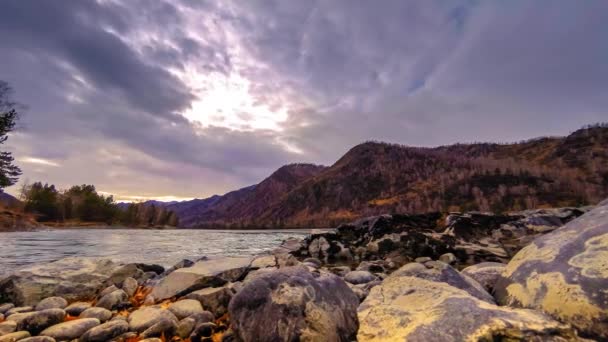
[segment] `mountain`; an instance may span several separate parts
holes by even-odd
[[[181,227],[326,227],[367,216],[386,213],[419,213],[435,211],[469,211],[474,210],[500,212],[549,207],[580,206],[595,203],[608,195],[608,125],[596,125],[581,129],[565,137],[547,137],[509,144],[482,143],[460,144],[430,148],[411,147],[379,142],[368,142],[355,146],[330,167],[301,164],[288,165],[281,168],[259,184],[208,199],[183,202],[167,206],[179,216]]]

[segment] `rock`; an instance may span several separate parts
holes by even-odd
[[[442,255],[441,255],[438,260],[445,263],[449,265],[455,265],[458,260],[454,254],[450,253],[446,253]]]
[[[143,275],[144,271],[141,269],[142,265],[140,264],[135,264],[127,264],[119,267],[110,275],[109,279],[113,284],[118,285],[122,284],[126,278],[133,278],[138,279]]]
[[[183,339],[184,339],[188,338],[194,329],[197,322],[192,318],[188,317],[183,319],[178,323],[176,331],[176,335]]]
[[[182,319],[195,314],[200,313],[204,311],[202,306],[200,302],[196,300],[192,299],[185,299],[176,302],[169,305],[168,310],[172,312],[178,319]]]
[[[443,282],[467,292],[473,296],[489,303],[494,303],[494,298],[478,283],[465,275],[463,275],[450,266],[442,262],[432,261],[424,264],[412,263],[405,265],[391,274],[388,278],[411,277],[415,277],[437,282]]]
[[[228,282],[235,281],[244,276],[251,262],[251,258],[222,258],[218,259],[202,261],[195,263],[192,267],[179,269],[173,272],[161,280],[153,289],[151,294],[158,302],[169,298],[182,296],[194,291],[207,287],[214,287],[221,286]]]
[[[98,298],[101,298],[115,291],[119,290],[119,289],[116,285],[112,285],[108,287],[107,287],[100,292],[98,296]]]
[[[6,320],[8,321],[12,321],[18,324],[20,323],[26,318],[35,314],[35,312],[28,312],[24,313],[19,313],[13,314],[7,317]]]
[[[158,322],[163,318],[167,318],[173,320],[177,322],[178,320],[173,313],[165,309],[162,309],[158,307],[143,307],[133,312],[129,315],[128,320],[129,326],[131,331],[142,332],[152,326]]]
[[[34,312],[33,314],[26,317],[18,323],[17,330],[25,330],[29,332],[34,335],[38,334],[45,329],[51,326],[62,322],[66,316],[66,312],[61,309],[56,308],[54,309],[48,309]]]
[[[78,316],[84,311],[92,306],[93,305],[89,302],[76,302],[69,305],[65,308],[65,311],[71,316],[77,317]]]
[[[95,318],[99,319],[101,323],[103,323],[111,319],[112,317],[112,312],[109,310],[104,308],[98,307],[92,307],[83,311],[79,316],[79,318]]]
[[[364,284],[379,279],[371,273],[367,271],[350,271],[344,278],[344,280],[352,284]]]
[[[166,317],[162,317],[161,319],[145,330],[140,334],[140,338],[158,337],[162,335],[170,336],[174,335],[177,328],[177,321],[173,320]]]
[[[562,227],[536,239],[513,257],[495,286],[495,296],[500,304],[542,310],[560,321],[573,324],[584,336],[601,340],[608,338],[608,262],[608,204],[596,208]]]
[[[58,324],[50,327],[46,329],[39,334],[42,336],[48,336],[61,341],[70,340],[78,338],[90,329],[100,325],[100,320],[93,318],[84,318],[70,321]]]
[[[46,336],[34,336],[36,337],[31,337],[20,340],[18,341],[23,342],[56,342],[56,340],[54,338]]]
[[[25,306],[23,307],[15,307],[5,312],[5,314],[7,317],[12,315],[14,314],[31,312],[35,310],[34,309],[32,306]]]
[[[0,342],[11,342],[20,341],[31,336],[29,332],[25,331],[20,331],[12,333],[6,335],[0,336]]]
[[[296,266],[300,264],[298,260],[294,255],[290,254],[279,254],[274,256],[276,256],[277,263],[279,268],[294,266]]]
[[[203,323],[212,322],[215,320],[215,316],[211,312],[207,311],[203,311],[202,313],[195,314],[188,317],[194,319],[197,325]]]
[[[193,266],[195,262],[188,259],[183,259],[162,273],[162,276],[166,276],[170,274],[176,270]]]
[[[275,271],[277,269],[275,268],[265,268],[261,269],[255,270],[249,272],[243,281],[243,283],[246,283],[251,281],[265,274],[271,273]],[[301,264],[305,266],[306,266],[306,263]]]
[[[335,266],[337,267],[332,267],[328,270],[331,272],[341,277],[345,277],[344,276],[351,271],[351,268],[347,266]]]
[[[204,323],[200,324],[195,328],[190,337],[191,341],[194,342],[200,342],[207,338],[211,337],[217,327],[217,325],[213,323],[209,322],[208,323]]]
[[[203,308],[210,311],[214,313],[216,317],[220,317],[227,312],[228,305],[233,295],[232,291],[226,287],[221,287],[219,288],[208,288],[196,291],[191,293],[186,296],[187,299],[193,299],[198,300],[202,304]]]
[[[356,270],[359,271],[367,271],[373,273],[381,273],[385,272],[385,269],[381,262],[375,262],[363,261],[357,266]]]
[[[161,339],[157,338],[149,338],[141,340],[138,342],[164,342]]]
[[[96,306],[110,310],[113,310],[125,306],[128,302],[128,295],[122,290],[117,290],[105,295],[97,302]]]
[[[136,340],[138,335],[137,333],[133,332],[127,332],[109,341],[114,342],[125,342],[131,340]]]
[[[342,279],[330,273],[312,273],[302,266],[284,268],[262,276],[246,284],[241,291],[234,296],[229,305],[229,312],[231,319],[231,328],[238,339],[245,341],[283,341],[304,340],[347,341],[355,336],[357,329],[356,309],[359,303],[358,298]]]
[[[418,263],[424,264],[426,262],[431,261],[433,260],[429,257],[417,257],[419,258],[415,258],[414,261]]]
[[[0,304],[0,314],[4,314],[9,310],[15,307],[15,305],[11,303]]]
[[[307,263],[312,264],[312,266],[316,268],[320,268],[323,264],[319,259],[315,258],[307,258],[303,260],[303,263]]]
[[[67,307],[68,303],[64,298],[58,297],[49,297],[44,299],[37,304],[35,308],[36,311],[39,311],[47,309],[52,309],[56,308],[59,309],[63,309]]]
[[[470,266],[462,270],[461,273],[468,276],[476,281],[481,285],[490,293],[492,293],[495,285],[499,277],[505,269],[506,265],[501,263],[491,262],[485,262]]]
[[[103,342],[108,341],[121,335],[129,331],[129,326],[127,322],[118,320],[114,321],[108,322],[92,328],[86,332],[80,337],[79,342]]]
[[[374,341],[432,341],[437,342],[450,341],[502,341],[506,340],[547,341],[577,341],[576,333],[567,325],[560,323],[541,313],[533,311],[500,307],[478,299],[466,292],[443,282],[438,282],[409,276],[395,277],[390,276],[380,285],[373,288],[358,310],[360,325],[357,337],[359,342]]]
[[[19,270],[7,278],[0,281],[0,301],[6,301],[21,305],[32,305],[47,297],[56,296],[62,297],[69,301],[86,300],[93,299],[98,291],[102,289],[104,283],[119,265],[111,260],[103,260],[88,258],[66,258],[50,263],[36,265]]]
[[[131,277],[128,277],[123,281],[122,286],[122,290],[126,293],[129,298],[133,296],[138,288],[138,284],[137,280]]]
[[[253,269],[259,269],[269,267],[277,267],[277,261],[275,256],[273,255],[262,255],[253,259],[250,266]]]
[[[17,329],[17,323],[13,321],[5,321],[0,323],[0,336],[15,332]]]

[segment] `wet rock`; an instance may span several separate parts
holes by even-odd
[[[125,333],[129,330],[129,326],[127,322],[123,321],[111,321],[92,328],[86,332],[80,337],[79,342],[103,342],[108,341],[121,335]]]
[[[133,296],[135,293],[138,287],[138,281],[132,277],[128,277],[123,281],[122,286],[122,290],[126,293],[129,298]]]
[[[5,303],[0,305],[0,314],[6,314],[7,311],[15,307],[15,305],[11,303]]]
[[[230,302],[229,309],[231,320],[231,328],[237,338],[246,341],[277,341],[308,340],[345,341],[355,336],[357,327],[356,309],[359,303],[358,298],[342,279],[330,273],[311,273],[305,267],[298,266],[280,269],[249,282]]]
[[[142,332],[158,322],[162,319],[165,318],[173,320],[177,322],[178,320],[173,313],[165,309],[162,309],[158,307],[143,307],[131,313],[128,318],[128,322],[130,327],[130,330],[138,332]]]
[[[118,309],[125,306],[128,301],[128,295],[122,290],[117,290],[105,295],[97,302],[96,306],[110,310]]]
[[[192,318],[188,317],[183,319],[178,323],[176,331],[176,335],[183,339],[184,339],[188,338],[194,329],[197,322]]]
[[[5,301],[21,305],[32,305],[47,297],[56,296],[62,297],[69,301],[93,299],[98,291],[102,289],[104,283],[119,265],[111,260],[103,260],[88,258],[67,258],[46,264],[40,264],[19,270],[7,278],[0,281],[0,302]]]
[[[18,323],[17,330],[25,330],[30,332],[31,334],[36,335],[45,329],[51,326],[62,322],[66,315],[65,311],[61,309],[49,309],[38,311],[26,317]]]
[[[20,341],[31,336],[29,332],[25,331],[20,331],[12,333],[6,335],[0,336],[0,342],[11,342]]]
[[[228,305],[233,295],[232,291],[226,287],[222,287],[218,288],[208,288],[196,291],[191,293],[186,296],[187,299],[191,299],[198,300],[202,304],[203,308],[212,312],[218,317],[226,313],[227,311]]]
[[[34,311],[34,307],[30,306],[26,306],[22,307],[15,307],[5,312],[5,316],[10,316],[14,314],[25,313]]]
[[[453,265],[457,263],[458,260],[454,254],[450,253],[446,253],[442,255],[441,255],[438,260],[445,263],[449,265]]]
[[[359,342],[374,341],[407,341],[420,342],[433,341],[437,342],[518,340],[535,341],[577,341],[576,333],[567,325],[558,322],[539,312],[501,307],[476,298],[465,291],[441,282],[409,276],[395,277],[390,276],[380,285],[373,288],[358,310],[360,325],[357,337]]]
[[[64,298],[58,297],[49,297],[44,299],[37,304],[35,308],[36,311],[39,311],[47,309],[63,309],[67,307],[68,303]]]
[[[182,319],[195,314],[203,312],[203,308],[200,302],[196,300],[192,299],[184,299],[171,304],[167,309],[172,312],[178,319]]]
[[[162,335],[170,336],[174,335],[177,328],[177,323],[175,320],[163,317],[140,334],[140,338],[158,337]]]
[[[79,316],[79,318],[94,318],[99,319],[102,323],[107,321],[111,319],[112,317],[112,312],[109,310],[104,308],[98,307],[92,307],[83,311]]]
[[[476,281],[481,285],[491,294],[498,279],[504,270],[506,266],[506,264],[491,262],[484,262],[482,263],[470,266],[462,270],[461,273],[468,276]]]
[[[76,302],[69,305],[65,308],[65,311],[70,315],[75,317],[79,316],[82,312],[91,307],[93,305],[89,302]]]
[[[536,239],[513,257],[495,286],[495,295],[500,304],[541,310],[560,320],[571,324],[578,329],[582,335],[600,340],[608,338],[608,294],[605,290],[608,286],[608,205],[602,205],[564,226]]]
[[[13,321],[5,321],[0,323],[0,336],[15,332],[17,329],[17,323]]]
[[[26,338],[18,341],[22,342],[56,342],[56,340],[54,338],[46,336],[33,336],[35,337],[33,337]]]
[[[352,284],[364,284],[379,279],[371,273],[367,271],[350,271],[344,278],[344,280]]]
[[[207,338],[211,337],[217,327],[215,323],[207,322],[209,323],[204,323],[200,324],[195,328],[190,337],[191,341],[194,342],[199,342],[204,341],[205,338]]]
[[[494,303],[494,298],[478,283],[465,275],[463,275],[450,266],[442,262],[432,261],[424,264],[412,263],[405,265],[390,275],[389,278],[410,277],[415,277],[437,282],[443,282],[467,292],[473,296],[489,303]]]
[[[57,340],[62,341],[75,339],[80,337],[87,331],[92,328],[100,325],[100,320],[93,318],[85,318],[70,321],[58,324],[50,327],[41,332],[40,335],[52,337]]]
[[[197,262],[192,267],[179,269],[173,272],[161,280],[153,289],[151,294],[157,302],[173,297],[178,297],[203,288],[221,286],[228,282],[235,281],[239,279],[245,275],[251,262],[251,258],[222,258]]]

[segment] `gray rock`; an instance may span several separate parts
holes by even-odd
[[[130,299],[135,293],[138,287],[138,281],[132,277],[128,277],[123,281],[122,286],[122,291],[123,289]]]
[[[84,318],[70,321],[58,324],[50,327],[46,329],[39,334],[42,336],[48,336],[61,341],[70,340],[75,339],[80,337],[87,331],[99,325],[100,325],[100,320],[93,318]]]
[[[123,283],[125,279],[130,278],[128,277],[137,279],[141,277],[145,272],[140,268],[146,265],[136,264],[132,263],[118,267],[110,276],[109,279],[114,285],[119,285]]]
[[[44,299],[37,304],[35,308],[36,311],[39,311],[47,309],[63,309],[67,307],[68,303],[64,298],[58,297],[49,297]]]
[[[18,323],[17,330],[25,330],[29,332],[33,335],[37,335],[38,334],[45,329],[51,326],[62,322],[66,315],[65,311],[61,309],[56,308],[54,309],[48,309],[34,312],[33,314],[26,317]]]
[[[208,322],[212,322],[215,320],[215,316],[211,312],[207,311],[203,311],[202,313],[195,314],[190,316],[189,318],[191,318],[195,320],[196,324],[206,323]]]
[[[188,338],[194,329],[197,322],[193,318],[189,317],[183,319],[178,323],[176,331],[176,335],[183,339],[184,339]]]
[[[92,328],[86,332],[80,337],[79,342],[103,342],[108,341],[121,335],[129,331],[129,326],[127,322],[118,320],[119,321],[114,321],[108,322]]]
[[[358,271],[367,271],[373,273],[381,273],[385,272],[385,269],[381,262],[374,262],[364,261],[360,263],[356,269]]]
[[[158,337],[164,334],[170,336],[174,335],[177,328],[177,323],[175,320],[164,317],[158,321],[148,328],[141,333],[140,334],[140,338]]]
[[[495,303],[494,298],[478,283],[467,276],[460,273],[450,266],[442,262],[432,261],[424,264],[414,263],[407,264],[391,274],[388,278],[405,277],[415,277],[437,282],[443,282],[467,292],[479,299],[491,303]]]
[[[6,301],[21,305],[32,305],[47,297],[56,296],[62,297],[69,301],[93,299],[98,291],[103,288],[104,283],[119,265],[111,260],[103,260],[88,258],[67,258],[46,264],[40,264],[19,270],[7,278],[0,281],[0,301]]]
[[[449,265],[453,265],[457,263],[458,259],[456,258],[454,254],[450,253],[446,253],[442,255],[441,255],[438,260],[445,263]]]
[[[9,310],[15,307],[15,305],[11,303],[0,304],[0,314],[4,314]]]
[[[178,323],[178,320],[173,313],[165,309],[162,309],[158,307],[143,307],[131,313],[128,318],[128,321],[131,331],[142,332],[158,322],[163,318],[171,319]]]
[[[275,271],[277,269],[275,268],[261,268],[263,269],[254,270],[249,272],[243,281],[245,284],[265,274],[271,273]],[[305,263],[301,265],[306,265],[306,263]],[[316,265],[315,268],[316,270]]]
[[[307,258],[303,260],[303,263],[307,263],[311,264],[316,268],[320,268],[323,264],[318,258]]]
[[[76,302],[69,305],[65,309],[66,313],[70,315],[75,317],[79,316],[82,312],[91,307],[93,305],[89,302]]]
[[[0,336],[0,342],[11,342],[20,341],[31,336],[29,332],[25,331],[17,331],[19,332],[14,332],[6,335]]]
[[[22,307],[15,307],[5,312],[5,316],[10,316],[14,314],[31,312],[35,310],[34,309],[32,306],[26,306]]]
[[[351,272],[351,268],[347,266],[335,266],[337,267],[332,267],[328,270],[331,272],[341,277],[344,277],[347,273]]]
[[[350,271],[343,279],[349,283],[357,285],[358,284],[364,284],[379,279],[371,273],[367,271]]]
[[[56,340],[54,338],[46,336],[33,336],[35,337],[31,337],[20,340],[20,342],[56,342]]]
[[[186,299],[175,302],[168,306],[168,310],[172,312],[178,319],[182,319],[192,315],[200,313],[204,311],[202,305],[198,300],[190,299]]]
[[[196,326],[190,337],[191,341],[194,342],[199,342],[211,337],[215,331],[217,327],[214,323],[209,322],[207,323],[203,323]]]
[[[428,257],[418,257],[417,259],[416,257],[414,261],[418,263],[424,264],[425,262],[432,261],[432,258]]]
[[[563,322],[570,323],[587,337],[608,341],[608,266],[607,260],[608,242],[608,204],[596,208],[562,227],[536,239],[513,257],[495,286],[495,296],[500,304],[540,310]]]
[[[24,313],[19,313],[13,314],[7,317],[6,320],[15,322],[18,324],[26,318],[35,314],[35,312],[28,312]]]
[[[115,285],[110,285],[104,289],[99,293],[98,298],[101,298],[115,291],[119,290],[119,288]]]
[[[17,329],[17,323],[13,321],[3,321],[5,322],[0,322],[0,336],[15,332]]]
[[[262,255],[254,258],[250,266],[253,269],[258,269],[270,267],[278,267],[277,261],[275,256],[273,255]]]
[[[506,266],[506,264],[499,263],[493,262],[485,262],[470,266],[462,270],[461,273],[473,279],[483,286],[489,293],[492,293],[495,285]]]
[[[212,287],[224,285],[225,283],[238,280],[245,275],[251,262],[251,258],[222,258],[211,260],[199,261],[191,267],[179,269],[173,272],[161,280],[159,284],[154,287],[151,294],[156,301],[161,301],[169,298],[182,296],[194,291],[207,287]]]
[[[138,335],[137,333],[133,332],[127,332],[123,334],[110,340],[110,342],[124,342],[131,339],[136,339]]]
[[[122,290],[117,290],[104,296],[97,302],[96,306],[110,310],[113,310],[122,307],[128,303],[128,295]]]
[[[111,319],[112,317],[112,312],[109,310],[104,308],[98,307],[92,307],[83,311],[79,316],[79,318],[95,318],[99,319],[101,323],[103,323]]]
[[[358,298],[342,279],[330,273],[311,273],[305,267],[297,266],[280,269],[249,282],[230,302],[229,309],[232,330],[237,338],[244,341],[281,341],[304,340],[347,341],[355,336],[357,329],[356,309],[359,303]]]
[[[193,299],[197,300],[202,304],[203,308],[212,312],[218,317],[226,313],[227,311],[228,305],[233,295],[232,291],[226,287],[220,287],[218,288],[206,288],[201,290],[195,291],[191,293],[186,296],[187,299]]]

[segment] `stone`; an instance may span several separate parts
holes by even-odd
[[[608,339],[608,264],[608,203],[594,209],[564,226],[534,240],[531,244],[519,251],[507,265],[505,270],[495,285],[495,296],[500,304],[540,310],[563,322],[572,324],[576,328],[586,337],[602,340]]]
[[[180,300],[169,305],[168,310],[172,312],[178,319],[182,319],[195,314],[200,313],[204,311],[202,305],[198,300],[190,299],[183,299],[185,300]]]
[[[26,318],[35,314],[35,312],[27,312],[25,313],[19,313],[13,314],[7,317],[6,320],[15,322],[18,324],[24,320]]]
[[[106,308],[104,309],[112,310],[120,308],[124,306],[128,303],[128,295],[122,290],[116,290],[102,297],[96,304],[97,307]]]
[[[192,266],[196,263],[195,262],[188,259],[182,259],[182,260],[163,272],[162,275],[164,277],[170,274],[176,270],[183,268],[187,268]]]
[[[116,285],[113,285],[109,286],[104,289],[99,293],[98,298],[101,298],[115,291],[119,290],[119,289]]]
[[[457,263],[458,259],[456,257],[453,253],[446,253],[442,255],[441,255],[438,260],[445,263],[449,265],[453,265]]]
[[[313,267],[318,268],[319,268],[324,264],[317,258],[307,258],[303,260],[303,263],[308,263],[313,265]]]
[[[159,338],[147,338],[145,339],[138,341],[140,342],[164,342]]]
[[[125,342],[131,340],[136,340],[138,335],[137,333],[133,332],[127,332],[123,334],[110,340],[112,342]]]
[[[92,307],[83,311],[79,316],[79,318],[95,318],[99,319],[101,323],[103,323],[111,319],[112,317],[112,312],[109,310],[104,308],[98,307]]]
[[[31,336],[29,332],[25,331],[17,331],[19,332],[14,332],[6,335],[0,336],[0,342],[11,342],[20,341]]]
[[[15,305],[11,303],[5,303],[0,305],[0,314],[4,314],[9,310],[15,307]]]
[[[260,269],[254,270],[249,272],[243,281],[243,283],[246,283],[251,281],[265,274],[271,273],[275,271],[277,269],[275,268],[262,268],[264,269]],[[301,264],[305,266],[306,266],[306,263]]]
[[[129,298],[133,296],[137,290],[138,286],[138,284],[137,280],[131,277],[128,277],[123,281],[122,286],[122,290],[126,293]]]
[[[393,273],[387,278],[410,277],[415,277],[437,282],[443,282],[467,292],[478,299],[491,303],[495,303],[494,299],[479,283],[465,275],[462,274],[450,266],[442,262],[432,261],[424,264],[414,263],[410,263],[403,266]]]
[[[337,267],[332,267],[328,270],[331,272],[341,277],[344,277],[347,273],[351,272],[351,268],[347,266],[335,266]]]
[[[211,322],[207,322],[209,323],[203,323],[196,326],[189,339],[193,342],[200,342],[207,338],[211,337],[216,329],[217,325]]]
[[[65,311],[61,309],[56,308],[54,309],[48,309],[34,312],[33,314],[26,317],[18,323],[17,330],[25,330],[29,332],[33,335],[37,335],[38,334],[45,329],[53,325],[63,322],[66,315]]]
[[[367,271],[352,271],[345,275],[344,280],[349,283],[354,284],[364,284],[379,279],[371,273]]]
[[[418,257],[413,260],[418,263],[424,264],[425,262],[432,261],[432,258],[428,257]]]
[[[137,264],[131,263],[132,264],[127,264],[119,267],[113,271],[109,278],[109,282],[110,281],[117,286],[123,283],[126,278],[134,278],[139,279],[144,273],[143,268],[141,264]]]
[[[188,338],[194,329],[197,322],[192,318],[188,317],[183,319],[178,323],[176,331],[176,335],[183,339],[184,339]]]
[[[221,287],[217,288],[206,288],[201,290],[195,291],[191,293],[186,296],[187,299],[193,299],[197,300],[202,304],[203,308],[210,311],[214,313],[216,317],[220,317],[227,312],[228,305],[233,295],[231,289],[227,287]]]
[[[309,245],[308,250],[312,258],[326,258],[328,255],[328,251],[331,247],[327,239],[323,236],[315,237],[313,234],[311,241]]]
[[[253,269],[259,269],[269,267],[277,267],[277,261],[275,256],[273,255],[260,255],[262,256],[255,257],[251,263],[250,267]]]
[[[0,322],[0,336],[15,332],[17,329],[17,323],[13,321],[3,321],[5,322]]]
[[[222,258],[211,260],[206,260],[195,263],[192,267],[179,269],[173,272],[159,282],[153,289],[151,294],[156,301],[161,301],[169,298],[182,296],[194,291],[207,287],[214,287],[221,286],[228,282],[237,281],[245,275],[251,262],[251,258],[247,257],[239,258]]]
[[[492,293],[495,285],[500,276],[504,270],[507,264],[498,263],[494,262],[483,262],[478,264],[470,266],[462,270],[461,273],[475,280],[481,285],[490,293]]]
[[[65,311],[71,316],[77,317],[78,316],[84,311],[89,308],[93,305],[89,302],[76,302],[69,305],[65,308]]]
[[[61,341],[70,340],[75,339],[81,337],[84,333],[93,328],[100,325],[100,320],[93,318],[85,318],[83,319],[78,319],[58,324],[50,327],[41,332],[40,335],[44,336],[48,336]]]
[[[5,312],[5,314],[7,317],[12,315],[14,314],[31,312],[34,311],[34,307],[30,306],[25,306],[23,307],[15,307]]]
[[[357,326],[356,308],[359,304],[358,298],[342,279],[332,274],[324,272],[312,273],[302,266],[283,268],[262,276],[246,284],[232,299],[229,306],[229,313],[231,320],[231,326],[236,338],[245,342],[262,340],[269,341],[317,340],[330,341],[348,341],[355,337]]]
[[[195,320],[197,325],[198,324],[203,323],[212,322],[215,320],[215,316],[211,312],[207,311],[203,311],[202,313],[195,314],[190,316],[189,318],[191,318]]]
[[[116,321],[111,321],[92,328],[86,332],[80,337],[79,342],[103,342],[108,341],[121,335],[129,331],[129,326],[127,322],[118,320]]]
[[[45,298],[53,296],[62,297],[69,301],[86,300],[93,299],[99,290],[104,287],[104,283],[119,265],[113,261],[105,259],[83,258],[72,257],[59,260],[51,263],[39,264],[21,269],[17,271],[7,278],[0,280],[0,302],[6,301],[21,305],[33,305]]]
[[[64,298],[58,297],[49,297],[44,299],[37,304],[35,308],[36,311],[39,311],[47,309],[52,309],[56,308],[59,309],[63,309],[67,307],[68,303]]]
[[[142,332],[150,327],[155,324],[163,318],[173,319],[176,323],[178,320],[173,313],[165,309],[162,309],[158,307],[143,307],[131,313],[128,318],[128,321],[131,331]]]
[[[26,338],[18,341],[22,342],[56,342],[56,340],[54,338],[46,336],[33,336],[35,337],[33,337]]]
[[[558,322],[543,313],[525,310],[500,307],[477,298],[465,291],[445,283],[410,276],[394,277],[390,276],[380,285],[372,288],[368,296],[359,307],[358,314],[360,325],[357,337],[359,342],[376,341],[448,342],[457,341],[524,341],[578,341],[576,333],[570,326]]]
[[[161,319],[145,330],[139,334],[141,338],[158,337],[164,334],[168,336],[173,336],[177,328],[177,322],[174,320],[166,317],[162,317]]]
[[[373,273],[381,273],[385,272],[385,269],[381,262],[375,262],[363,261],[357,266],[356,270],[359,271],[367,271]]]

